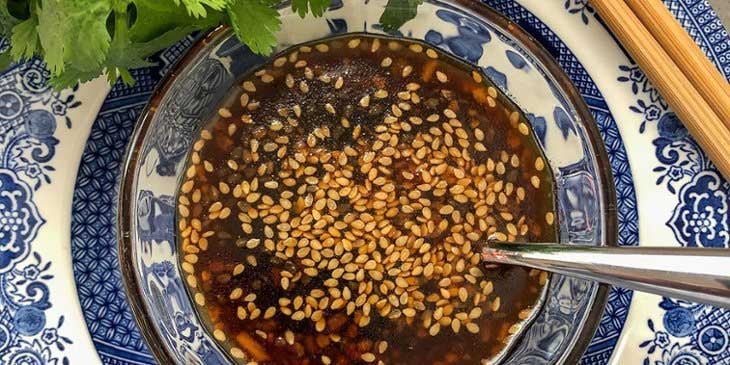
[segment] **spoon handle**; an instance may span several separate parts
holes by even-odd
[[[650,293],[723,307],[730,308],[730,249],[663,247],[600,247],[563,244],[559,245],[536,243],[523,244],[491,242],[483,246],[481,254],[484,262],[525,266],[551,272],[600,282],[626,288]]]

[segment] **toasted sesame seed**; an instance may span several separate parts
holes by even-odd
[[[361,98],[359,102],[360,106],[364,107],[368,107],[370,102],[370,97],[369,95],[365,95],[365,96]]]
[[[202,293],[195,293],[194,298],[195,301],[197,305],[201,306],[205,306],[205,298]]]
[[[406,65],[402,70],[401,74],[403,78],[410,76],[413,71],[413,67],[409,65]]]
[[[434,324],[429,328],[429,335],[434,336],[435,336],[439,333],[440,329],[440,325],[438,322]]]
[[[534,175],[530,178],[531,185],[535,188],[538,189],[540,186],[540,179],[538,176]]]
[[[336,114],[336,110],[334,108],[330,103],[326,103],[325,105],[325,109],[328,113],[332,114]]]
[[[528,135],[529,134],[529,130],[528,126],[524,123],[519,123],[518,128],[519,132],[524,135]]]
[[[388,96],[388,92],[386,90],[380,89],[373,94],[376,98],[381,99],[385,98]]]
[[[458,292],[459,299],[463,302],[466,302],[468,298],[468,293],[465,287],[461,287]]]
[[[214,336],[216,340],[220,341],[224,341],[226,340],[226,336],[224,332],[223,331],[219,329],[215,329],[213,333]]]
[[[256,88],[253,82],[249,81],[245,81],[242,85],[243,89],[248,92],[256,92]]]
[[[290,63],[294,63],[297,62],[298,58],[298,56],[299,52],[293,52],[288,55],[288,60]]]
[[[218,111],[219,116],[223,117],[224,118],[228,118],[232,117],[232,114],[229,109],[225,108],[220,108]]]
[[[230,293],[229,297],[231,300],[235,300],[240,298],[242,296],[243,292],[241,288],[236,288]]]
[[[411,44],[410,46],[409,44],[409,49],[414,52],[416,53],[420,53],[423,51],[423,47],[419,44]]]
[[[353,39],[352,38],[349,42],[348,40],[348,47],[352,49],[357,48],[361,43],[361,39],[357,38]]]
[[[380,43],[379,39],[374,39],[371,45],[371,52],[377,52],[380,47]]]
[[[364,353],[361,355],[361,359],[366,362],[374,362],[376,358],[374,354],[370,353]]]
[[[239,348],[235,347],[232,347],[230,350],[230,354],[235,358],[239,359],[243,359],[246,357],[244,352]]]
[[[545,166],[544,160],[540,157],[537,157],[534,163],[534,166],[537,171],[543,171],[543,170]]]
[[[554,221],[554,214],[551,212],[547,212],[545,215],[545,220],[548,225],[553,225]]]
[[[500,297],[496,297],[492,302],[491,307],[490,307],[493,312],[497,312],[500,308],[501,304],[501,300]]]
[[[277,67],[281,67],[285,65],[287,61],[286,57],[278,57],[273,63],[274,66]]]
[[[451,323],[451,327],[454,333],[459,333],[461,326],[461,321],[457,320],[452,320]]]

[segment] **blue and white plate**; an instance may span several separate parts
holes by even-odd
[[[117,264],[114,219],[120,161],[138,115],[165,71],[184,53],[192,40],[186,40],[156,56],[157,66],[133,71],[138,82],[134,87],[115,86],[111,91],[104,80],[97,80],[57,94],[46,86],[48,74],[37,61],[18,65],[0,75],[0,305],[0,364],[150,364],[155,363],[140,335],[126,301]],[[621,244],[673,242],[681,246],[730,247],[730,215],[728,211],[730,189],[655,90],[620,47],[585,0],[488,0],[484,1],[530,32],[558,61],[584,96],[597,122],[610,157],[617,191]],[[614,288],[599,328],[581,363],[587,364],[705,365],[730,364],[730,311]],[[730,37],[704,0],[666,0],[667,5],[725,76],[730,78]]]

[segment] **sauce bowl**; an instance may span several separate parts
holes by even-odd
[[[156,92],[136,126],[125,160],[119,196],[118,215],[119,255],[128,297],[137,322],[155,357],[161,364],[235,364],[227,349],[220,347],[203,326],[194,309],[195,305],[186,290],[180,265],[175,223],[176,189],[184,173],[185,158],[201,127],[212,117],[239,77],[267,60],[240,43],[229,29],[219,28],[201,37],[168,75]],[[379,22],[387,1],[338,0],[319,18],[308,16],[302,19],[287,6],[281,7],[282,29],[277,35],[279,44],[274,53],[300,43],[351,33],[384,34],[423,41],[481,69],[484,75],[523,110],[531,123],[555,176],[560,242],[594,246],[604,242],[617,242],[615,198],[609,163],[596,126],[584,101],[550,54],[518,26],[480,3],[468,0],[425,0],[414,18],[395,31],[385,32]],[[594,333],[607,299],[608,287],[588,281],[552,274],[539,308],[521,330],[514,334],[495,362],[502,364],[576,364]]]

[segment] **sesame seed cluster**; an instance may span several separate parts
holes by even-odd
[[[483,348],[465,351],[456,357],[446,350],[433,363],[478,363],[496,352],[530,314],[548,274],[524,269],[522,273],[484,268],[474,247],[488,238],[506,241],[547,240],[555,236],[552,194],[552,178],[525,118],[476,70],[469,70],[422,44],[361,35],[295,48],[276,58],[241,82],[238,94],[201,133],[194,143],[178,196],[178,227],[186,282],[199,308],[208,308],[212,332],[234,358],[262,363],[302,363],[410,363],[406,341],[394,340],[401,333],[419,340],[451,338]],[[513,285],[525,295],[510,294],[508,303],[499,284]],[[234,321],[245,322],[249,331],[232,331]],[[227,318],[221,308],[235,308],[235,318]]]

